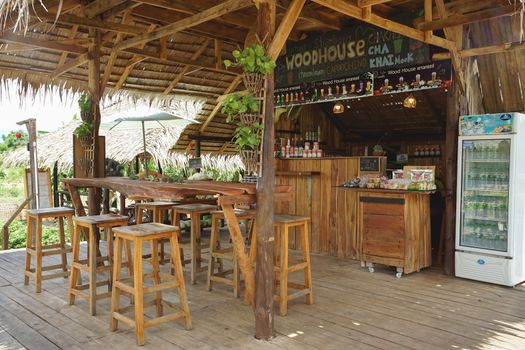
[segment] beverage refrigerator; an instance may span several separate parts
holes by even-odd
[[[525,205],[525,115],[517,113],[504,113],[460,117],[459,124],[457,198],[455,266],[456,276],[476,280],[508,286],[513,286],[525,281],[525,239],[524,235]]]

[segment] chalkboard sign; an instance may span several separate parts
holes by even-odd
[[[429,62],[429,46],[421,42],[398,34],[369,25],[363,24],[337,31],[325,33],[313,34],[304,40],[287,44],[286,54],[278,58],[275,77],[277,87],[284,87],[317,81],[348,77],[366,72],[420,64]]]
[[[189,167],[192,169],[200,169],[202,167],[202,163],[201,158],[191,158],[193,159],[189,159]]]
[[[379,158],[377,157],[361,157],[360,160],[360,172],[378,172],[380,169]]]
[[[38,186],[39,208],[48,208],[53,207],[52,194],[50,172],[48,168],[42,168],[38,170]],[[24,192],[27,199],[33,193],[31,183],[31,169],[25,169],[24,186]]]

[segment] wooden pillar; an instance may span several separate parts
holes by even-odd
[[[39,208],[38,187],[38,163],[36,135],[36,118],[32,118],[18,122],[17,121],[17,125],[26,125],[28,132],[28,146],[30,165],[31,177],[30,175],[31,193],[32,197],[30,197],[29,208],[31,209],[35,209]]]
[[[100,115],[100,110],[99,103],[101,98],[100,93],[101,76],[100,75],[100,44],[101,40],[100,31],[95,29],[89,29],[89,36],[90,42],[88,46],[88,88],[90,93],[92,104],[93,121],[94,129],[94,149],[92,177],[96,178],[100,176],[99,171],[100,164],[98,155],[100,151],[99,139]],[[90,188],[88,192],[88,211],[89,215],[97,215],[100,213],[101,195],[101,190]]]
[[[58,162],[55,162],[53,168],[53,193],[54,207],[59,207],[60,205],[59,201],[58,184]]]
[[[445,232],[444,265],[444,270],[447,275],[454,275],[455,271],[455,264],[454,259],[455,255],[456,215],[457,158],[458,136],[458,124],[459,116],[468,114],[466,99],[456,83],[454,83],[448,93],[447,102],[446,134],[445,151],[445,169],[446,173],[445,186],[446,195],[445,212]]]
[[[274,281],[274,268],[273,264],[274,250],[274,229],[273,225],[275,176],[275,164],[273,151],[274,135],[274,124],[273,120],[274,112],[274,77],[273,73],[266,78],[265,89],[264,127],[262,141],[262,173],[257,184],[257,213],[256,217],[257,227],[257,243],[255,281],[256,286],[255,293],[255,320],[256,330],[255,335],[256,339],[268,340],[273,337],[274,320],[273,309]],[[270,1],[259,2],[258,23],[258,36],[265,39],[266,43],[271,42],[275,29],[275,1]]]

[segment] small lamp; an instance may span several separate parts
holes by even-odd
[[[338,102],[334,104],[333,109],[333,113],[335,114],[339,114],[343,113],[345,108],[343,104],[340,102]]]
[[[417,100],[413,94],[409,94],[404,100],[403,102],[403,106],[406,108],[408,108],[412,109],[416,108],[417,102]]]

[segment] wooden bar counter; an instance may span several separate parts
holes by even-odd
[[[373,263],[397,267],[398,277],[403,273],[411,273],[431,265],[430,205],[429,192],[417,191],[369,189],[356,189],[346,188],[346,190],[357,194],[358,203],[357,210],[357,217],[358,233],[361,249],[361,261],[367,265],[373,272]]]
[[[359,157],[335,157],[330,158],[296,159],[278,159],[276,169],[276,184],[291,186],[292,201],[276,204],[276,212],[307,216],[311,217],[310,243],[312,252],[323,253],[340,257],[347,257],[365,262],[395,266],[407,274],[431,265],[430,206],[429,192],[415,191],[345,188],[340,185],[358,176]],[[290,248],[299,248],[299,237],[290,234]]]

